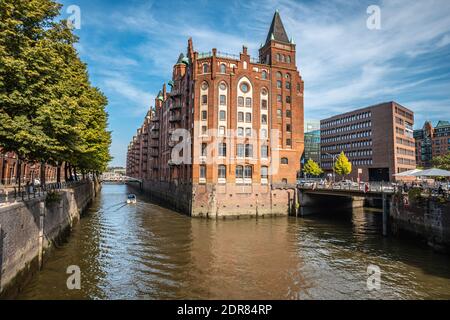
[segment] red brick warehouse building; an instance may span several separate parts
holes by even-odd
[[[127,159],[127,175],[142,179],[145,189],[150,195],[163,200],[192,216],[215,217],[233,215],[251,215],[286,214],[294,208],[296,179],[304,146],[304,113],[303,96],[304,84],[296,65],[296,45],[288,37],[278,12],[275,12],[265,43],[259,50],[259,58],[250,58],[246,46],[239,55],[225,54],[214,49],[206,54],[194,51],[192,40],[188,41],[187,55],[181,54],[173,69],[173,78],[168,83],[170,90],[164,85],[143,124],[130,144]],[[173,159],[173,151],[180,139],[176,132],[177,128],[189,131],[190,150],[183,150],[178,155],[185,159],[180,163]]]

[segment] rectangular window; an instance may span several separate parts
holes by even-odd
[[[219,156],[224,157],[226,156],[226,143],[219,143]]]
[[[202,130],[200,131],[202,131],[202,135],[206,135],[207,133],[207,127],[206,126],[202,126]]]
[[[246,127],[245,132],[246,137],[251,137],[252,135],[252,129],[251,128],[247,128]]]
[[[291,110],[286,110],[286,116],[287,118],[291,118]]]
[[[201,148],[201,155],[205,157],[207,156],[207,143],[202,143]]]
[[[237,166],[236,169],[236,178],[239,179],[243,179],[244,172],[243,171],[243,167],[241,166]]]
[[[246,113],[245,116],[245,122],[247,123],[251,123],[252,121],[252,114],[250,113]]]
[[[244,98],[242,97],[238,97],[238,107],[244,107]]]
[[[286,86],[285,84],[286,89],[291,89],[291,83],[290,82],[286,82]]]
[[[267,115],[262,114],[264,115],[261,116],[261,122],[263,125],[267,125]]]
[[[238,158],[244,158],[245,156],[245,145],[243,144],[237,144],[237,150],[236,154]]]
[[[201,114],[201,120],[205,121],[206,119],[207,121],[207,111],[202,111]]]
[[[200,178],[202,179],[206,179],[206,166],[204,165],[200,165]]]
[[[220,95],[220,105],[225,106],[226,104],[226,95]]]
[[[292,142],[291,139],[286,139],[286,145],[288,146],[292,146]]]
[[[226,132],[225,127],[226,126],[220,126],[219,129],[219,134],[220,136],[224,136],[225,134],[225,130]]]
[[[246,144],[245,147],[245,157],[250,158],[254,157],[253,156],[253,145],[249,144]]]
[[[222,121],[226,121],[226,111],[222,110],[219,112],[219,120]]]
[[[244,128],[240,127],[238,129],[238,135],[239,137],[243,137],[244,135]]]
[[[242,112],[238,112],[238,122],[244,122],[244,113]]]
[[[262,100],[261,103],[261,107],[263,110],[267,110],[267,100]]]
[[[280,118],[282,117],[282,110],[281,109],[277,109],[277,117]]]
[[[282,96],[281,95],[277,95],[277,102],[280,102],[281,104],[282,100]]]
[[[226,177],[226,166],[224,165],[219,165],[218,170],[218,178],[221,179],[225,179]]]
[[[286,126],[286,130],[287,132],[291,132],[291,124],[287,124]]]
[[[207,104],[208,96],[206,95],[202,95],[202,96],[201,100],[203,105],[206,105]]]
[[[253,171],[251,166],[246,166],[244,169],[244,178],[247,179],[251,179],[252,177],[252,171]]]
[[[286,96],[286,103],[289,103],[290,105],[291,101],[291,96]]]
[[[279,80],[277,82],[277,88],[280,89],[282,88],[282,82],[283,81]]]
[[[246,106],[247,108],[251,108],[252,106],[252,99],[250,98],[246,98],[245,103],[246,101]]]
[[[266,159],[268,158],[268,146],[266,145],[262,145],[261,148],[261,158]]]

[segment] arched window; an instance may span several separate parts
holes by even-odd
[[[203,73],[208,73],[209,72],[209,68],[208,64],[204,63],[206,64],[203,64]]]
[[[288,158],[283,157],[282,159],[281,157],[281,164],[288,164]]]
[[[291,63],[291,57],[288,55],[286,58],[286,63]]]
[[[226,73],[226,65],[225,64],[221,64],[220,67],[220,73]]]
[[[276,77],[278,78],[282,78],[282,73],[281,72],[277,72]]]
[[[263,70],[262,73],[262,78],[263,80],[267,80],[268,78],[268,76],[267,71]]]
[[[276,56],[276,61],[281,61],[281,56],[282,55],[278,54]]]
[[[283,62],[284,64],[285,60],[285,56],[283,55],[281,55],[281,62]]]

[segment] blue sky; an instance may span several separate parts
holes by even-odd
[[[70,17],[65,11],[70,4],[81,8],[81,29],[75,32],[81,37],[78,49],[83,60],[87,62],[93,84],[101,89],[109,99],[110,128],[113,132],[112,154],[114,158],[112,165],[125,165],[126,148],[163,83],[170,80],[173,65],[181,52],[185,52],[188,38],[192,36],[195,49],[201,53],[215,48],[222,52],[239,53],[244,45],[248,46],[251,55],[256,57],[260,43],[265,40],[275,8],[279,10],[288,34],[297,43],[297,63],[305,84],[305,119],[320,119],[339,113],[381,102],[394,100],[416,112],[416,127],[421,127],[424,121],[450,120],[450,0],[413,1],[409,0],[362,1],[338,0],[301,1],[287,0],[206,1],[98,0],[63,0],[62,17]],[[381,30],[370,30],[366,27],[367,7],[374,4],[381,8]]]

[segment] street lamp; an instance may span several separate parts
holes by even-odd
[[[331,156],[333,159],[333,182],[335,182],[335,170],[334,172],[335,163],[337,156],[338,155],[334,155],[329,153],[324,153],[327,155]]]

